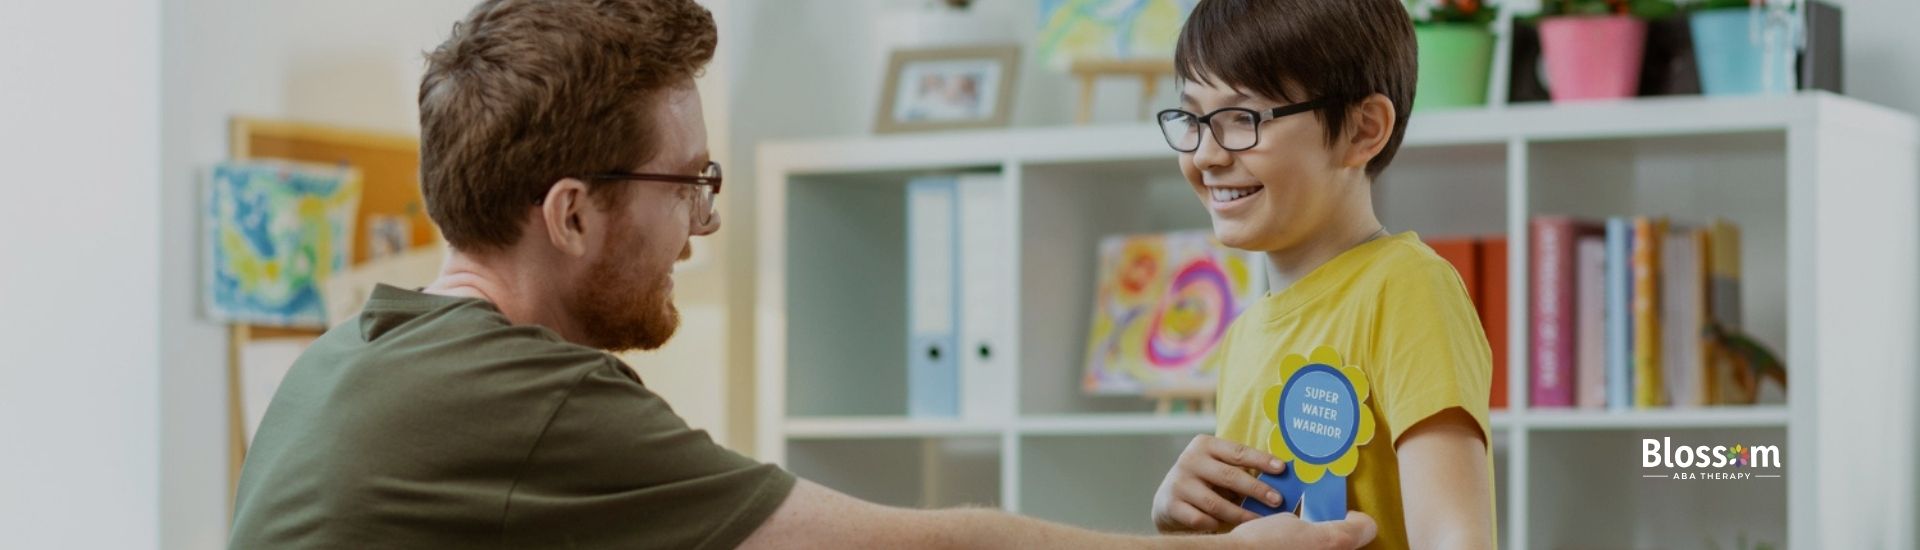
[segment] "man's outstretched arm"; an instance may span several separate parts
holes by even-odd
[[[1330,549],[1351,550],[1373,539],[1376,526],[1368,516],[1355,512],[1343,521],[1308,524],[1291,515],[1282,514],[1242,524],[1229,534],[1150,537],[1105,534],[984,509],[917,510],[889,507],[866,502],[801,479],[784,502],[741,546],[742,550],[814,548],[902,548],[953,549],[1051,548],[1068,549],[1224,549],[1257,548],[1313,550]]]

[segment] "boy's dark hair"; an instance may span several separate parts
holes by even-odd
[[[1410,18],[1404,6],[1398,0],[1202,0],[1196,5],[1180,33],[1175,52],[1175,69],[1180,80],[1225,86],[1267,98],[1290,102],[1327,98],[1335,100],[1315,113],[1326,127],[1326,141],[1331,146],[1344,131],[1348,108],[1376,92],[1392,101],[1396,118],[1388,143],[1366,166],[1368,177],[1375,177],[1390,164],[1403,138],[1410,115],[1417,75],[1417,48]]]
[[[629,170],[646,162],[659,148],[652,108],[662,91],[696,77],[714,54],[717,30],[709,12],[691,0],[485,0],[453,28],[452,36],[427,56],[428,65],[419,90],[421,129],[421,179],[426,209],[453,248],[465,250],[500,249],[517,242],[527,210],[560,179],[598,172]],[[592,194],[608,207],[624,203],[624,186],[595,186]]]

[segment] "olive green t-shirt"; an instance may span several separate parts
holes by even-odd
[[[614,356],[567,342],[542,327],[513,325],[487,301],[424,294],[383,286],[376,290],[362,313],[325,333],[294,364],[273,399],[248,454],[240,484],[230,545],[234,548],[735,548],[783,502],[796,481],[790,474],[732,452],[688,425]]]

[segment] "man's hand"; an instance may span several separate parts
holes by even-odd
[[[1287,513],[1244,523],[1225,535],[1144,537],[1100,533],[987,509],[910,510],[868,503],[801,479],[778,509],[740,545],[741,550],[782,549],[912,548],[930,550],[960,550],[1022,548],[1109,550],[1317,550],[1326,549],[1349,550],[1374,538],[1375,524],[1365,515],[1353,512],[1346,520],[1309,524]]]
[[[1284,470],[1284,464],[1267,453],[1208,435],[1197,435],[1183,451],[1157,491],[1153,503],[1152,519],[1157,529],[1164,533],[1187,532],[1214,532],[1257,519],[1258,515],[1239,506],[1242,497],[1256,498],[1272,506],[1279,506],[1279,495],[1249,472],[1249,468],[1277,475]]]
[[[1227,536],[1236,538],[1243,543],[1243,548],[1262,548],[1352,550],[1370,542],[1376,535],[1376,523],[1364,513],[1353,511],[1343,520],[1314,523],[1308,523],[1290,514],[1278,514],[1243,523],[1234,529]]]

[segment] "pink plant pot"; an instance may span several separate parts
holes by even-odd
[[[1605,16],[1568,16],[1545,18],[1539,26],[1543,56],[1552,100],[1556,102],[1634,97],[1637,88],[1647,30],[1645,21],[1626,15]]]

